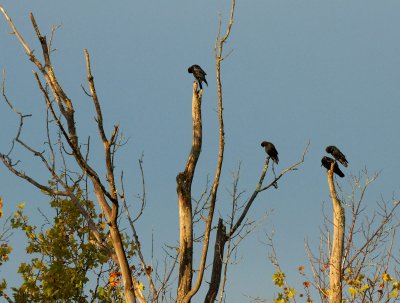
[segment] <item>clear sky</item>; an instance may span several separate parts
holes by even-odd
[[[244,241],[239,251],[240,262],[232,267],[228,290],[228,303],[247,302],[243,294],[271,298],[274,290],[271,279],[273,269],[268,260],[265,233],[275,229],[275,243],[283,268],[289,277],[296,277],[296,267],[305,264],[304,239],[308,238],[314,245],[318,244],[318,229],[322,222],[321,209],[322,201],[330,203],[325,171],[319,164],[326,145],[336,145],[345,153],[350,164],[344,171],[346,178],[337,181],[349,190],[349,176],[367,168],[370,173],[381,171],[380,177],[368,194],[368,203],[372,205],[382,198],[388,200],[399,193],[399,141],[396,135],[399,125],[400,103],[400,2],[396,0],[378,1],[253,0],[237,2],[234,25],[225,50],[234,52],[222,63],[226,149],[216,216],[229,212],[232,173],[241,162],[240,188],[246,191],[243,197],[248,197],[254,189],[264,164],[265,154],[259,143],[264,140],[273,142],[278,150],[280,159],[278,171],[297,161],[308,141],[312,143],[305,162],[296,173],[285,176],[278,188],[260,194],[249,214],[250,219],[257,220],[270,210],[274,210],[266,223]],[[148,199],[147,208],[138,227],[142,235],[142,246],[149,248],[151,230],[155,232],[155,247],[160,248],[164,243],[175,244],[178,238],[177,204],[175,176],[183,169],[191,142],[191,99],[193,78],[186,70],[191,64],[199,64],[207,73],[208,86],[203,92],[203,146],[194,181],[194,194],[199,195],[208,177],[214,176],[218,144],[217,102],[213,46],[218,27],[218,13],[222,15],[224,25],[229,15],[230,1],[70,1],[33,1],[21,0],[2,3],[26,40],[38,55],[40,49],[29,21],[29,11],[33,12],[43,34],[50,34],[52,25],[62,24],[54,39],[53,63],[60,81],[75,104],[80,138],[97,136],[92,105],[79,86],[87,81],[83,49],[87,48],[91,56],[93,73],[109,132],[114,123],[119,123],[128,141],[117,158],[117,169],[124,169],[133,203],[140,188],[137,160],[143,152]],[[33,67],[2,16],[0,26],[0,67],[6,71],[6,89],[8,96],[19,110],[34,115],[29,121],[23,137],[40,147],[44,141],[44,104],[31,72]],[[19,202],[26,202],[28,214],[40,223],[42,219],[36,208],[47,211],[46,198],[35,189],[17,178],[0,165],[0,194],[3,198],[5,214],[11,214]],[[0,103],[0,151],[8,151],[18,123],[17,117],[12,115],[2,99]],[[38,162],[18,151],[15,156],[22,159],[21,168],[45,182],[46,177]],[[103,170],[101,146],[93,145],[91,159],[93,165]],[[6,268],[13,268],[25,252],[14,237],[10,243],[18,248]]]

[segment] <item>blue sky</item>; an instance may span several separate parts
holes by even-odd
[[[218,206],[219,213],[226,214],[230,205],[231,174],[241,162],[240,187],[248,197],[255,187],[265,159],[260,143],[264,140],[274,142],[280,157],[278,171],[297,161],[308,141],[312,143],[305,162],[296,173],[288,175],[280,182],[279,189],[260,194],[248,217],[255,220],[270,210],[274,210],[267,222],[245,241],[239,251],[240,263],[231,268],[228,293],[228,302],[243,302],[247,300],[242,294],[271,297],[274,290],[271,279],[273,269],[268,260],[264,233],[276,229],[275,243],[284,270],[294,277],[296,268],[306,262],[303,242],[305,238],[318,245],[318,228],[322,222],[321,209],[322,201],[330,203],[325,171],[319,166],[326,145],[337,145],[345,153],[350,164],[344,171],[346,178],[338,181],[348,190],[349,174],[357,174],[366,167],[371,174],[380,170],[381,176],[368,193],[368,202],[371,206],[382,197],[388,201],[399,192],[398,173],[399,169],[398,154],[400,144],[396,136],[400,111],[400,2],[394,0],[380,1],[359,0],[347,1],[269,1],[237,1],[234,25],[225,50],[234,52],[223,62],[222,71],[226,141],[226,150]],[[142,235],[142,245],[149,247],[151,230],[155,232],[156,247],[176,243],[178,238],[177,203],[175,177],[183,168],[191,143],[191,98],[193,78],[186,70],[191,64],[200,64],[207,73],[208,86],[203,92],[203,146],[194,182],[194,194],[200,194],[208,176],[214,176],[218,144],[217,100],[213,49],[220,12],[225,23],[229,15],[230,1],[119,1],[115,3],[95,1],[4,1],[3,5],[30,46],[40,52],[27,14],[32,10],[43,34],[49,34],[53,24],[62,24],[54,39],[53,65],[62,85],[75,103],[78,129],[81,138],[97,136],[93,109],[89,99],[83,94],[80,85],[87,85],[83,49],[87,48],[91,56],[93,74],[109,131],[114,123],[119,123],[128,141],[117,158],[117,169],[124,169],[132,199],[141,190],[137,160],[143,152],[148,199],[148,206],[139,226]],[[6,88],[8,96],[19,110],[34,114],[27,122],[24,138],[41,146],[44,140],[43,103],[31,72],[33,67],[2,17],[0,23],[0,67],[6,71]],[[4,200],[6,214],[12,213],[16,205],[24,201],[31,216],[40,222],[41,218],[36,208],[47,209],[45,197],[0,166],[0,194]],[[18,122],[1,100],[0,117],[3,126],[0,135],[0,151],[8,150]],[[37,161],[18,151],[16,156],[22,159],[21,168],[45,182],[47,178]],[[102,171],[101,146],[94,144],[90,161]],[[7,265],[11,268],[23,254],[20,249]],[[12,238],[11,245],[19,246]]]

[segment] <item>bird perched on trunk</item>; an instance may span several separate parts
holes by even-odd
[[[348,161],[346,159],[345,155],[335,146],[330,146],[326,147],[326,152],[329,153],[338,161],[345,167],[349,166],[348,165]]]
[[[279,163],[278,153],[275,147],[272,143],[265,141],[264,140],[261,144],[262,147],[264,147],[266,152],[271,159],[277,164]]]
[[[206,74],[202,68],[198,65],[193,65],[188,68],[188,73],[192,73],[196,80],[198,81],[200,89],[202,89],[202,82],[205,82],[208,87],[208,84],[205,77],[206,75]]]
[[[323,166],[328,170],[330,170],[331,166],[331,165],[334,161],[334,173],[338,175],[338,176],[342,178],[345,176],[343,172],[342,172],[337,164],[334,159],[330,158],[331,157],[324,156],[321,160],[321,166]]]

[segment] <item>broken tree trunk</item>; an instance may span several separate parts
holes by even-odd
[[[191,193],[191,186],[197,162],[201,151],[202,139],[201,101],[202,99],[202,90],[197,91],[197,82],[194,81],[192,101],[192,119],[193,127],[192,146],[185,168],[185,170],[177,175],[177,187],[179,214],[180,234],[179,255],[179,276],[177,296],[177,302],[180,303],[191,289],[193,272],[193,227],[192,216]]]
[[[329,301],[331,303],[342,303],[342,285],[341,281],[342,275],[341,276],[342,268],[342,263],[344,244],[345,218],[344,209],[341,205],[340,201],[337,197],[333,178],[334,168],[335,162],[333,162],[330,169],[327,174],[328,176],[328,181],[333,207],[333,237],[331,253],[330,260],[330,278]]]

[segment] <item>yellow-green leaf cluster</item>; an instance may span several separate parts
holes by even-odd
[[[274,300],[275,303],[287,303],[291,301],[295,297],[296,291],[294,288],[288,287],[284,287],[286,280],[285,275],[282,271],[278,271],[272,275],[272,279],[275,285],[282,289],[282,292],[279,292],[277,296]]]
[[[276,285],[280,288],[282,288],[284,284],[285,280],[285,274],[283,272],[279,271],[276,272],[276,273],[272,275],[272,279],[275,285]]]

